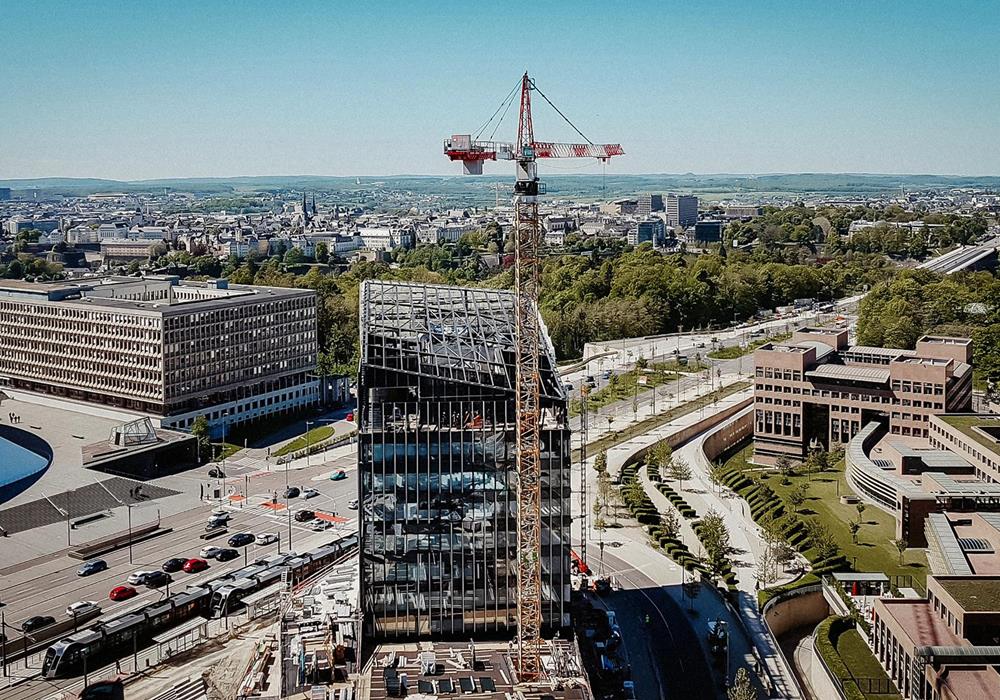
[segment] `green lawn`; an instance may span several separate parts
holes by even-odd
[[[886,673],[860,635],[856,629],[849,629],[840,634],[836,642],[836,650],[856,678],[887,678]]]
[[[230,443],[211,442],[212,455],[216,458],[215,461],[220,461],[224,459],[227,459],[240,450],[243,449],[243,446]]]
[[[310,446],[326,440],[334,434],[336,428],[327,425],[314,428],[307,433],[289,442],[273,453],[273,456],[281,456],[305,449]]]
[[[839,496],[853,493],[844,476],[844,464],[842,460],[834,470],[816,474],[811,477],[804,475],[790,477],[788,485],[783,485],[781,475],[776,472],[765,472],[762,480],[784,499],[801,482],[808,484],[808,498],[798,511],[802,517],[819,519],[826,525],[837,542],[841,552],[858,571],[883,572],[890,576],[898,574],[910,575],[921,588],[925,585],[927,566],[925,552],[920,549],[907,550],[902,567],[898,562],[899,554],[889,541],[895,538],[895,518],[871,504],[866,506],[862,516],[863,526],[859,533],[857,545],[852,542],[848,522],[857,519],[858,514],[854,505],[840,503]],[[746,461],[751,455],[752,445],[730,458],[726,466],[734,464],[744,469],[758,469]],[[786,511],[791,512],[791,506],[786,502]]]

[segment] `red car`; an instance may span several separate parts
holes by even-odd
[[[351,422],[355,421],[354,420],[354,414],[353,412],[349,412],[346,416],[345,420]]]
[[[182,568],[185,573],[196,573],[204,570],[208,568],[208,563],[203,559],[193,558],[186,561]]]
[[[109,598],[113,601],[119,601],[126,600],[137,595],[136,589],[130,586],[126,586],[117,586],[110,591]]]

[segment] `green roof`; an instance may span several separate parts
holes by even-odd
[[[984,415],[956,414],[944,414],[936,416],[949,425],[959,430],[996,456],[1000,458],[1000,443],[992,440],[982,433],[973,429],[975,427],[986,427],[1000,430],[1000,419]]]
[[[950,580],[946,577],[937,578],[938,583],[965,610],[969,612],[987,612],[1000,611],[1000,577],[985,577],[963,578]]]

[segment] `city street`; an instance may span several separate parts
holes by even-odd
[[[223,501],[205,500],[184,511],[161,519],[161,526],[171,528],[170,532],[132,546],[131,564],[128,546],[98,557],[108,562],[108,570],[86,577],[78,577],[75,572],[83,562],[66,556],[66,549],[1,570],[0,599],[6,604],[7,638],[20,637],[18,626],[22,619],[35,615],[50,615],[59,620],[65,619],[66,606],[81,600],[92,600],[101,605],[103,615],[117,615],[167,596],[167,587],[148,591],[144,586],[136,586],[139,595],[127,601],[114,602],[107,599],[110,589],[124,584],[128,575],[139,570],[159,570],[165,560],[172,557],[191,558],[199,556],[199,550],[206,545],[226,547],[228,538],[237,532],[274,533],[281,539],[276,543],[263,546],[253,544],[239,550],[243,556],[225,563],[209,560],[210,569],[196,574],[174,573],[169,592],[174,593],[189,585],[202,583],[263,556],[293,550],[301,553],[356,529],[356,511],[348,510],[347,503],[357,497],[356,462],[352,454],[322,461],[314,455],[314,466],[290,471],[292,483],[303,488],[314,487],[321,493],[318,497],[290,499],[287,509],[283,498],[285,475],[283,471],[255,473],[252,478],[233,480],[240,487],[233,496]],[[318,532],[288,517],[289,509],[293,513],[301,509],[339,516],[332,528]],[[221,507],[233,515],[227,533],[209,541],[200,538],[210,513]],[[328,476],[332,469],[344,469],[347,479],[331,481]],[[242,492],[244,483],[251,484],[250,496],[244,500]],[[275,490],[279,492],[278,504],[269,504]],[[200,470],[189,477],[204,481]],[[94,624],[92,618],[82,625]],[[18,536],[32,536],[31,531]]]

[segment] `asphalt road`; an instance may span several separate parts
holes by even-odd
[[[289,520],[284,509],[276,512],[262,506],[273,490],[284,491],[284,472],[254,476],[251,480],[250,497],[246,505],[231,503],[222,506],[233,515],[227,533],[208,541],[200,539],[211,511],[219,507],[219,503],[204,503],[161,521],[162,525],[173,528],[171,532],[133,545],[130,564],[128,547],[97,557],[108,562],[108,570],[86,577],[75,575],[82,562],[67,556],[65,550],[27,564],[16,572],[0,577],[0,599],[7,605],[4,609],[8,640],[20,636],[19,624],[23,619],[36,615],[50,615],[58,621],[66,619],[65,610],[72,603],[83,600],[96,601],[102,608],[102,616],[114,616],[160,599],[168,593],[166,588],[151,590],[136,585],[139,595],[126,601],[114,602],[107,597],[111,589],[126,582],[128,575],[135,571],[159,569],[166,559],[174,557],[198,558],[200,549],[208,544],[226,548],[230,536],[239,532],[279,534],[279,543],[262,546],[254,544],[238,549],[246,554],[228,562],[209,561],[210,568],[197,574],[173,573],[172,594],[189,585],[202,583],[260,557],[289,549],[289,526],[291,531],[291,550],[302,552],[334,538],[338,532],[356,529],[356,511],[347,510],[347,503],[357,496],[355,460],[350,457],[291,473],[291,482],[297,486],[317,488],[321,495],[310,499],[296,498],[289,503],[292,513],[304,509],[325,513],[337,512],[351,521],[317,533],[306,524]],[[347,478],[341,481],[330,481],[326,477],[334,467],[346,470]],[[192,478],[203,479],[203,468],[191,471]],[[80,624],[85,627],[98,618],[94,618]],[[141,507],[155,509],[155,502]]]
[[[703,652],[691,620],[665,590],[648,577],[632,568],[630,564],[604,549],[604,565],[614,571],[623,588],[601,599],[608,608],[614,610],[628,654],[637,697],[645,699],[676,700],[691,698],[706,700],[724,696],[714,681],[716,676]],[[592,557],[600,556],[597,548],[593,546]],[[650,616],[650,625],[645,624],[646,614]]]

